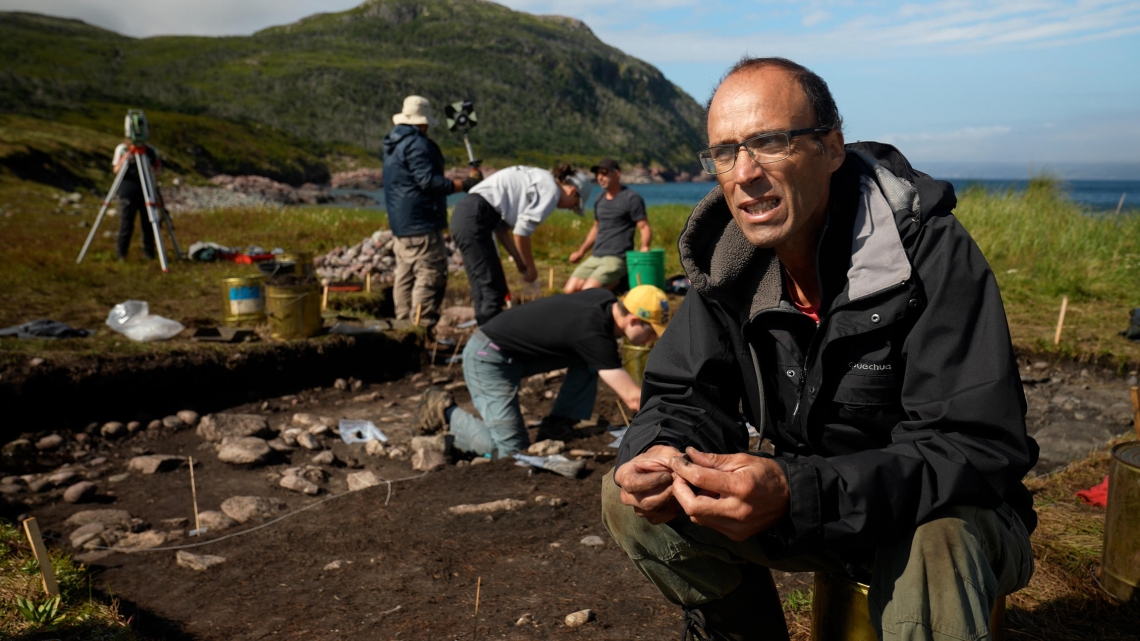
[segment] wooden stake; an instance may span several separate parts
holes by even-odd
[[[417,306],[415,317],[413,325],[415,326],[419,326],[421,317],[423,305],[421,301]]]
[[[45,592],[51,598],[60,594],[58,584],[55,578],[50,559],[39,528],[35,518],[27,518],[23,523],[26,535],[33,550],[34,555],[39,564],[41,576]]]
[[[618,400],[617,405],[622,417],[626,427],[628,428],[630,424],[630,421],[620,400]]]
[[[1132,386],[1131,389],[1131,400],[1134,418],[1134,429],[1137,435],[1137,438],[1140,439],[1140,387]]]
[[[190,473],[190,478],[192,493],[192,500],[195,523],[195,530],[189,534],[193,536],[202,534],[202,530],[200,525],[198,508],[196,498],[196,487],[194,475],[194,465],[192,457],[188,457],[188,462]]]
[[[371,272],[367,272],[366,275],[365,285],[365,289],[366,293],[371,293],[372,289],[372,276]]]
[[[438,348],[439,344],[438,341],[435,341],[433,346],[433,350],[432,350],[430,363],[433,368],[436,364],[435,361]]]
[[[450,373],[451,369],[454,364],[460,348],[463,343],[463,338],[465,337],[460,337],[457,341],[455,349],[451,358],[448,363],[447,372]]]
[[[325,285],[323,288],[321,307],[322,312],[327,310],[328,299],[329,291],[329,286]]]
[[[477,588],[475,602],[475,623],[474,628],[473,641],[477,638],[478,628],[478,620],[477,620],[479,605],[481,586],[481,577],[478,577],[477,582]]]
[[[1068,303],[1068,300],[1067,296],[1063,296],[1061,308],[1055,334],[1054,343],[1056,345],[1060,343],[1064,321]]]
[[[553,290],[555,286],[554,281],[554,269],[552,266],[549,270],[549,289]]]

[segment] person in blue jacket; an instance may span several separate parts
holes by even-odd
[[[482,174],[475,168],[465,180],[449,179],[444,174],[444,159],[438,145],[426,136],[428,128],[439,124],[432,115],[430,102],[425,98],[413,95],[405,98],[401,112],[392,116],[395,127],[383,140],[383,164],[385,200],[390,226],[394,236],[395,274],[393,294],[397,320],[409,320],[418,308],[420,324],[430,328],[437,322],[447,283],[447,256],[442,232],[448,226],[446,197],[452,193],[468,190],[482,180]]]

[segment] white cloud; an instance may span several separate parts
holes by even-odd
[[[804,26],[811,27],[820,24],[828,20],[833,16],[830,12],[821,9],[817,9],[804,16],[802,22]]]

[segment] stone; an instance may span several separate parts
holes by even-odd
[[[162,422],[157,419],[150,421],[147,425],[147,430],[152,431],[160,429],[162,426]]]
[[[546,390],[543,394],[543,397],[548,400],[554,398],[554,392],[550,390]]]
[[[87,465],[91,467],[100,466],[107,462],[107,458],[100,456],[101,457],[96,457],[88,461]]]
[[[326,450],[312,457],[311,462],[315,465],[333,465],[337,460],[335,454],[331,451]]]
[[[81,432],[74,434],[73,439],[74,437],[75,442],[81,445],[89,442],[90,438],[88,434]]]
[[[21,438],[22,439],[16,439],[5,444],[0,450],[1,453],[7,456],[12,456],[30,451],[33,447],[33,446],[30,440]]]
[[[39,357],[35,357],[30,360],[28,364],[32,367],[37,367],[45,362],[45,359]]]
[[[175,414],[186,426],[195,427],[199,422],[200,418],[197,412],[190,410],[181,410]]]
[[[547,439],[535,443],[528,447],[527,454],[537,456],[548,456],[558,454],[562,454],[565,449],[566,445],[565,441],[551,439]]]
[[[329,426],[322,423],[319,423],[312,425],[308,428],[308,432],[312,435],[317,436],[324,434],[328,432],[330,428]]]
[[[367,454],[371,456],[380,456],[382,457],[387,455],[385,444],[379,440],[374,439],[366,442],[364,447]]]
[[[1039,474],[1055,470],[1075,460],[1085,458],[1091,451],[1103,448],[1114,436],[1113,431],[1101,423],[1060,421],[1044,427],[1032,435],[1037,442],[1040,449],[1038,464],[1032,469]]]
[[[399,446],[395,446],[387,450],[387,454],[388,458],[394,460],[398,460],[402,459],[407,456],[407,450],[403,447]]]
[[[339,419],[334,418],[325,416],[321,416],[319,420],[321,424],[329,428],[338,428],[339,424]]]
[[[372,393],[363,394],[355,396],[352,400],[353,402],[362,403],[373,402],[383,398],[380,392],[370,392]]]
[[[448,376],[438,376],[431,379],[431,385],[441,386],[451,382],[452,379]]]
[[[185,459],[178,456],[158,454],[152,454],[134,457],[128,462],[127,470],[144,474],[154,474],[160,472],[168,472],[179,468],[183,464]]]
[[[565,622],[567,626],[573,628],[581,626],[596,619],[596,614],[590,609],[587,609],[569,614],[565,618]]]
[[[36,493],[50,489],[55,486],[47,477],[39,477],[27,482],[27,485],[30,492]]]
[[[280,480],[279,485],[284,488],[309,495],[315,495],[320,492],[320,488],[314,483],[300,476],[292,475],[286,475]]]
[[[218,449],[218,459],[223,462],[241,465],[249,465],[263,463],[273,450],[269,446],[266,440],[252,436],[239,438],[227,438]]]
[[[187,517],[174,517],[176,518],[163,519],[159,522],[164,526],[172,528],[187,528],[190,524],[190,519]]]
[[[447,455],[451,451],[454,440],[454,434],[446,433],[429,436],[413,436],[411,443],[411,448],[414,452],[423,451],[432,451]]]
[[[517,627],[526,625],[530,625],[534,623],[534,619],[532,613],[525,613],[516,621],[515,626]]]
[[[95,483],[88,481],[80,481],[67,488],[64,493],[63,498],[67,503],[79,503],[88,502],[96,496],[97,487]]]
[[[462,504],[448,508],[448,512],[455,515],[470,514],[491,514],[504,511],[513,511],[521,508],[527,505],[526,501],[508,498],[495,501],[478,504]]]
[[[492,463],[492,459],[484,457],[476,457],[471,460],[469,464],[472,466],[484,465]]]
[[[266,419],[260,415],[244,414],[231,414],[222,413],[207,415],[201,419],[196,430],[197,435],[211,442],[221,442],[227,437],[235,438],[252,437],[265,437],[272,436],[272,432]]]
[[[122,527],[129,527],[133,516],[125,510],[113,509],[98,509],[96,510],[85,510],[75,513],[65,520],[64,525],[78,527],[97,522],[107,528]]]
[[[345,564],[345,562],[341,560],[335,560],[323,566],[323,570],[327,571],[338,570],[342,568]]]
[[[131,421],[126,424],[127,433],[133,434],[139,431],[142,427],[141,421]]]
[[[79,475],[75,470],[67,469],[63,469],[47,476],[47,480],[54,486],[60,486],[67,485],[79,479]]]
[[[424,472],[436,470],[445,467],[447,463],[445,455],[440,452],[432,450],[418,450],[413,454],[411,463],[414,470]]]
[[[220,511],[203,511],[198,514],[198,526],[212,532],[224,530],[235,526],[239,523]]]
[[[132,551],[147,549],[162,546],[166,541],[166,537],[165,533],[154,530],[149,530],[138,533],[126,533],[120,538],[114,547],[118,550],[130,552]]]
[[[322,445],[313,435],[306,431],[302,431],[296,435],[297,444],[306,449],[311,450],[317,450],[324,449]]]
[[[349,474],[347,477],[347,483],[350,491],[356,491],[371,487],[380,485],[382,482],[373,471],[362,471]]]
[[[443,389],[447,391],[454,391],[462,389],[466,389],[467,385],[465,381],[457,381],[450,383],[443,386]]]
[[[39,439],[35,444],[35,449],[43,451],[48,451],[57,449],[62,444],[64,440],[62,436],[58,434],[52,434]]]
[[[553,507],[561,507],[568,504],[567,500],[556,497],[550,497],[543,495],[537,495],[534,500],[537,504]]]
[[[181,429],[188,426],[176,415],[170,415],[163,418],[162,421],[163,427],[170,429]]]
[[[605,545],[605,541],[600,537],[596,535],[589,535],[581,539],[580,543],[588,547],[602,547]]]
[[[69,535],[69,541],[73,547],[79,548],[102,534],[106,527],[101,523],[89,523],[78,528]]]
[[[198,555],[182,550],[176,551],[176,562],[178,566],[196,571],[204,571],[212,566],[217,565],[226,561],[225,557],[213,555]]]
[[[227,516],[239,523],[243,523],[256,518],[262,519],[271,517],[286,507],[284,502],[277,499],[253,496],[236,496],[226,499],[221,506],[221,511]]]
[[[8,483],[0,483],[0,495],[8,496],[18,494],[24,492],[24,486],[18,484]]]
[[[289,446],[280,438],[268,440],[267,444],[272,450],[282,452],[292,452],[295,448]]]
[[[348,389],[349,385],[347,380],[342,378],[337,378],[334,383],[334,388],[339,391],[344,391]]]
[[[131,476],[127,473],[122,473],[118,474],[112,475],[107,478],[109,483],[118,483],[126,480]]]
[[[364,388],[364,384],[361,380],[350,379],[350,386],[352,391],[355,392],[359,391]]]
[[[125,426],[122,422],[113,421],[104,424],[100,429],[100,434],[106,438],[117,438],[125,433]]]
[[[281,432],[280,439],[287,445],[293,447],[297,446],[297,437],[303,430],[296,428],[289,428]]]
[[[307,428],[320,423],[320,417],[317,415],[309,413],[293,413],[291,420],[293,425],[304,428]]]

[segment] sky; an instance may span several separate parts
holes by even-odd
[[[943,0],[927,2],[812,0],[501,0],[501,4],[530,13],[567,15],[583,20],[602,41],[657,66],[664,75],[703,104],[726,68],[744,55],[780,55],[810,67],[827,81],[844,118],[847,140],[875,140],[894,144],[913,160],[948,165],[983,164],[1046,168],[1074,163],[1127,163],[1140,169],[1140,1],[1104,0]],[[175,34],[202,35],[243,35],[319,12],[340,11],[358,4],[358,0],[195,0],[0,0],[0,10],[23,10],[76,18],[135,37]]]

